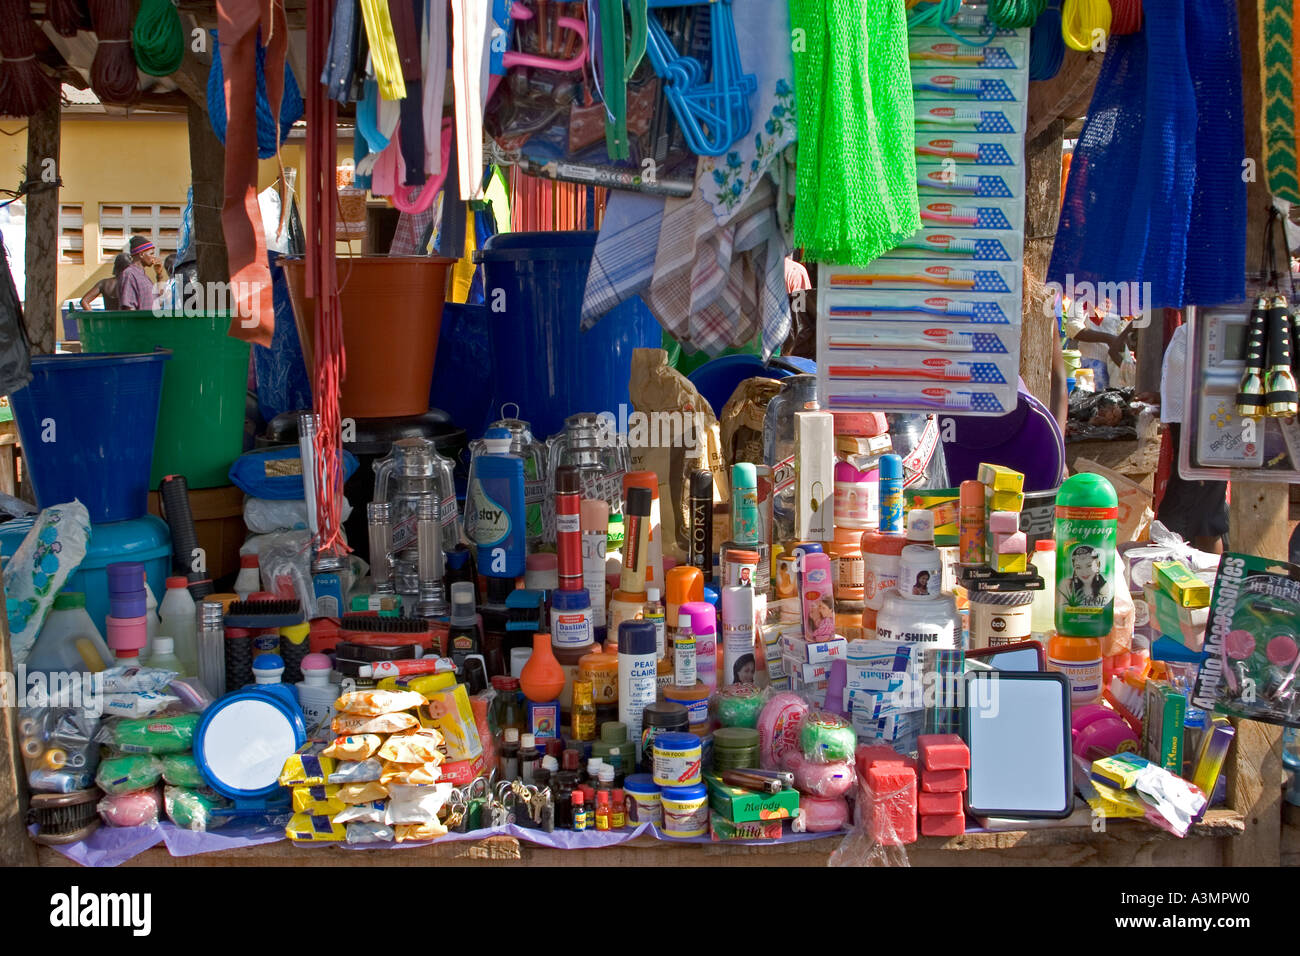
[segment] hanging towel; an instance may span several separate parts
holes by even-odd
[[[483,119],[489,83],[488,79],[490,47],[487,41],[490,22],[487,0],[451,0],[452,10],[453,46],[452,67],[455,101],[457,160],[459,194],[467,199],[478,199],[483,170]]]
[[[1219,0],[1199,0],[1170,4],[1152,1],[1146,5],[1143,33],[1111,37],[1085,124],[1073,154],[1048,278],[1055,283],[1150,283],[1150,296],[1139,293],[1141,309],[1223,304],[1244,298],[1246,194],[1241,165],[1245,150],[1236,8]]]
[[[1300,18],[1300,3],[1295,0],[1260,0],[1260,15],[1262,39],[1260,54],[1264,83],[1263,122],[1264,128],[1265,166],[1269,188],[1273,195],[1292,203],[1300,203],[1300,78],[1300,64],[1295,56],[1295,27]]]
[[[794,229],[795,241],[810,260],[865,265],[920,229],[914,148],[914,121],[904,0],[790,0],[800,144]]]
[[[609,311],[628,298],[648,289],[653,277],[665,202],[663,197],[622,190],[609,190],[603,218],[587,279],[582,312],[582,328],[588,330]]]

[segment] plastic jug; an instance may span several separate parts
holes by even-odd
[[[161,636],[154,640],[149,657],[146,662],[148,667],[178,672],[183,672],[184,666],[174,652],[174,642],[171,637]]]
[[[547,515],[548,493],[546,458],[546,446],[534,437],[530,423],[515,417],[496,420],[488,427],[505,429],[511,436],[510,453],[523,459],[525,487],[524,496],[528,547],[531,554],[543,542],[553,535],[553,528],[549,536],[546,528],[554,523]],[[469,442],[471,457],[483,454],[486,449],[483,438]]]
[[[414,596],[419,593],[419,555],[417,530],[419,502],[425,499],[436,500],[441,525],[442,551],[450,550],[460,539],[460,525],[453,473],[453,462],[437,453],[434,443],[427,438],[413,437],[394,441],[389,455],[373,463],[375,473],[374,502],[390,504],[392,552],[389,557],[395,589],[400,594]],[[371,555],[371,562],[379,560],[379,556]]]
[[[551,497],[554,493],[556,469],[562,466],[573,466],[579,470],[582,497],[603,500],[609,504],[611,519],[623,514],[623,478],[629,467],[629,459],[626,447],[619,444],[616,432],[595,413],[584,412],[566,417],[564,431],[552,436],[547,442],[548,491]]]
[[[77,592],[65,592],[58,595],[36,641],[25,662],[28,672],[100,672],[113,664],[114,655],[85,609],[85,595]]]
[[[181,663],[181,676],[197,676],[198,664],[197,615],[195,602],[189,592],[187,578],[175,576],[167,578],[167,588],[160,610],[159,637],[172,637],[175,655]]]
[[[466,510],[466,531],[476,545],[479,571],[490,578],[510,580],[524,573],[526,562],[525,507],[524,500],[524,464],[518,456],[511,453],[511,436],[505,428],[492,428],[486,433],[483,451],[472,459]]]

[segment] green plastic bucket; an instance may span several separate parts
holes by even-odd
[[[159,347],[172,350],[172,360],[165,365],[161,403],[149,486],[156,489],[162,476],[183,474],[192,490],[230,485],[228,470],[233,461],[242,453],[250,345],[228,336],[230,315],[158,316],[149,311],[88,311],[78,313],[83,344],[89,352],[148,352]]]

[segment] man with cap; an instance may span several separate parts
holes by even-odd
[[[122,310],[152,310],[158,300],[154,284],[144,269],[151,268],[159,281],[165,278],[161,263],[157,258],[155,244],[149,239],[139,234],[131,237],[129,245],[131,264],[121,274],[118,289]]]

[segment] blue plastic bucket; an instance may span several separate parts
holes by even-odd
[[[38,505],[43,508],[77,499],[87,507],[92,523],[133,520],[146,514],[154,442],[158,422],[164,363],[172,357],[168,349],[153,352],[39,356],[31,358],[32,381],[10,397]]]
[[[765,364],[757,356],[746,354],[731,354],[717,357],[698,367],[687,376],[690,381],[710,405],[715,417],[720,417],[725,406],[740,383],[750,378],[759,377],[782,379],[795,374],[790,368],[775,364]]]
[[[661,326],[638,297],[626,301],[606,315],[589,332],[581,332],[581,306],[597,235],[595,231],[512,233],[491,236],[474,259],[484,264],[484,286],[491,342],[493,408],[514,402],[539,438],[562,431],[565,417],[578,412],[610,412],[617,417],[620,404],[629,404],[628,385],[634,348],[661,346]],[[461,371],[473,379],[473,368]]]

